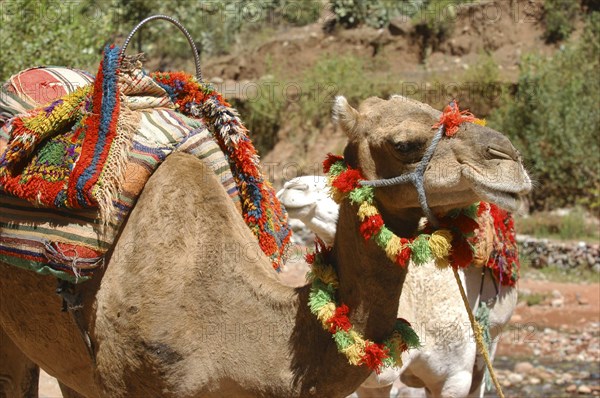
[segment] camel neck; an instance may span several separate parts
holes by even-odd
[[[351,310],[350,317],[356,329],[364,334],[366,338],[379,342],[388,337],[392,330],[396,320],[398,304],[402,286],[407,271],[390,261],[383,250],[373,241],[365,241],[360,232],[356,209],[345,202],[340,208],[340,213],[334,247],[334,255],[340,283],[338,303],[348,305]]]
[[[340,284],[338,291],[338,304],[346,304],[350,309],[349,316],[355,330],[362,334],[364,338],[380,343],[390,336],[396,320],[399,298],[406,272],[389,261],[382,250],[373,242],[366,243],[360,234],[356,210],[342,205],[338,225],[332,257],[336,267]],[[324,330],[318,320],[310,311],[308,305],[309,285],[296,289],[297,297],[293,330],[290,340],[292,370],[294,389],[302,395],[315,393],[319,396],[339,395],[345,388],[348,395],[355,390],[371,372],[367,367],[350,365],[344,355],[339,353],[330,333]]]

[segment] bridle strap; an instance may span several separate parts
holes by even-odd
[[[435,228],[439,227],[438,221],[428,204],[424,184],[424,175],[428,165],[436,149],[439,142],[444,135],[445,126],[442,124],[438,129],[433,138],[423,157],[413,172],[407,173],[393,178],[374,180],[362,180],[359,182],[362,186],[381,187],[385,187],[403,184],[409,182],[413,184],[416,188],[420,205],[426,217],[431,225]]]

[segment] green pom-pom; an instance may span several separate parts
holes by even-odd
[[[353,344],[354,344],[354,340],[352,338],[349,333],[343,330],[338,330],[333,336],[335,342],[337,347],[340,351],[348,347]]]
[[[374,192],[373,187],[367,186],[364,186],[353,189],[348,196],[353,204],[359,204],[366,201],[367,203],[372,204],[374,197]]]
[[[342,161],[339,161],[331,165],[329,172],[330,175],[336,176],[342,173],[346,168],[346,167]]]
[[[395,366],[396,366],[396,361],[395,363],[394,359],[390,356],[385,358],[382,360],[383,367],[389,368]]]
[[[480,202],[477,202],[463,209],[463,213],[470,218],[474,220],[477,220],[477,215],[479,207]]]
[[[309,300],[308,302],[310,310],[313,314],[317,314],[322,307],[328,303],[333,301],[333,296],[329,290],[331,290],[322,283],[318,281],[314,281],[309,294]]]
[[[432,256],[431,250],[428,243],[427,239],[428,235],[421,235],[411,243],[411,258],[413,262],[417,265],[421,265],[431,260]]]
[[[388,241],[394,236],[393,232],[386,227],[385,228],[385,224],[380,230],[375,237],[376,242],[379,247],[383,249],[387,246]]]
[[[402,320],[398,320],[395,325],[395,329],[401,336],[403,340],[409,348],[417,348],[421,347],[420,339],[412,327],[407,322]]]

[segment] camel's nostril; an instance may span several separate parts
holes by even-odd
[[[501,147],[490,145],[492,146],[488,146],[487,151],[492,157],[502,159],[509,160],[518,161],[518,154],[516,150],[510,146],[509,147],[505,146]]]

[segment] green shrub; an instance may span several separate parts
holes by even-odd
[[[480,54],[477,60],[465,73],[460,80],[457,92],[451,93],[453,98],[457,98],[460,102],[461,108],[469,109],[472,113],[481,118],[486,118],[493,110],[499,106],[504,89],[504,85],[500,80],[500,74],[498,65],[490,54]]]
[[[537,212],[525,217],[517,216],[515,220],[516,224],[516,228],[519,233],[534,236],[540,238],[548,238],[566,240],[577,240],[595,242],[600,241],[600,232],[598,229],[598,219],[591,214],[580,207],[576,207],[568,212],[566,215],[560,215],[555,212]]]
[[[431,52],[439,48],[440,44],[449,38],[453,32],[457,15],[457,6],[463,3],[469,2],[469,0],[426,0],[420,4],[420,8],[413,16],[413,20],[416,26],[416,32],[421,41],[422,59],[425,60]]]
[[[0,82],[20,70],[37,65],[64,65],[95,71],[98,65],[103,46],[127,35],[132,28],[145,17],[156,14],[166,14],[179,20],[189,31],[202,55],[208,56],[228,53],[233,46],[240,45],[240,35],[245,34],[255,35],[263,29],[288,25],[303,25],[317,20],[323,7],[321,0],[270,0],[247,2],[239,0],[208,1],[172,0],[84,0],[64,2],[53,0],[0,0],[0,37],[2,41],[2,61],[0,65]],[[173,26],[162,20],[146,24],[136,35],[130,45],[130,52],[144,51],[153,66],[168,68],[172,64],[182,65],[177,69],[189,69],[193,58],[187,39]]]
[[[386,97],[391,94],[391,85],[386,76],[378,78],[369,73],[373,66],[361,58],[349,55],[333,55],[325,54],[298,78],[290,78],[281,70],[269,70],[273,77],[258,83],[260,94],[245,102],[236,103],[248,127],[252,132],[253,140],[260,153],[266,153],[275,145],[282,120],[291,130],[289,140],[300,139],[304,142],[298,144],[303,145],[312,140],[321,128],[330,120],[333,101],[336,95],[343,95],[354,105],[370,96]],[[364,75],[370,76],[367,80]]]
[[[355,105],[366,98],[374,95],[384,97],[391,94],[389,84],[385,79],[376,77],[369,73],[371,66],[368,62],[361,58],[350,55],[332,56],[326,54],[311,68],[302,75],[302,95],[298,102],[303,120],[312,120],[313,125],[321,126],[329,120],[334,98],[337,95],[344,95],[349,101]],[[365,78],[366,74],[370,78]]]
[[[544,36],[547,42],[556,42],[566,39],[574,29],[574,25],[575,19],[579,10],[579,5],[578,1],[572,0],[545,0],[544,5],[544,17],[545,31]]]
[[[346,28],[353,28],[362,24],[375,28],[381,28],[387,26],[391,18],[395,15],[399,13],[402,8],[406,5],[404,1],[374,0],[331,0],[331,9],[335,16],[337,23]]]
[[[45,0],[26,0],[6,1],[0,0],[0,36],[2,43],[0,70],[0,81],[4,81],[17,72],[28,67],[43,65],[65,65],[95,72],[97,68],[103,46],[112,40],[113,15],[111,7],[90,0],[63,3]]]
[[[509,136],[524,156],[532,174],[537,183],[532,193],[531,204],[533,209],[546,209],[583,204],[592,209],[598,202],[598,190],[600,186],[600,166],[598,161],[600,128],[600,82],[598,74],[600,67],[600,13],[592,13],[580,41],[567,46],[550,58],[531,55],[523,59],[515,98],[506,98],[501,107],[492,114],[491,125]]]
[[[293,0],[273,0],[274,13],[281,16],[282,19],[286,22],[296,26],[303,26],[317,21],[324,7],[323,2],[318,0],[307,0],[303,1]]]

